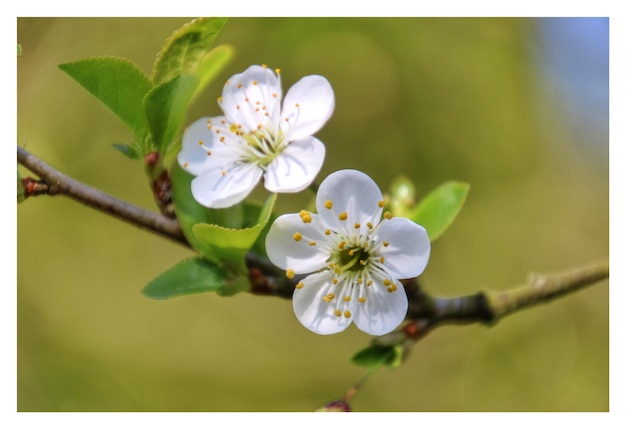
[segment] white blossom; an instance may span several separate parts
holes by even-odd
[[[333,334],[344,330],[353,320],[359,329],[373,335],[382,335],[395,329],[406,317],[408,300],[400,279],[416,278],[426,268],[430,253],[430,241],[426,231],[423,227],[405,218],[392,217],[388,212],[383,215],[383,195],[374,181],[364,173],[354,170],[341,170],[330,175],[321,183],[316,198],[317,214],[303,210],[299,213],[282,215],[273,223],[266,237],[266,248],[269,259],[280,268],[285,269],[288,277],[292,278],[296,275],[309,274],[296,285],[293,297],[293,308],[298,319],[305,327],[319,334]]]
[[[282,96],[280,70],[273,71],[265,66],[252,65],[242,73],[234,75],[225,83],[222,95],[218,100],[224,116],[201,118],[187,128],[182,138],[182,149],[178,156],[178,162],[186,170],[196,176],[191,183],[193,197],[202,205],[212,208],[221,208],[233,205],[243,200],[263,177],[266,189],[272,192],[298,192],[310,185],[320,170],[325,156],[325,148],[322,142],[311,135],[320,129],[330,117],[334,108],[334,92],[325,77],[316,75],[306,76],[292,86],[287,93],[281,106]]]

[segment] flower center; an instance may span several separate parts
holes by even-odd
[[[267,167],[287,146],[283,130],[278,129],[275,133],[266,126],[253,131],[243,136],[246,142],[246,147],[248,154],[247,161],[257,163],[263,168]]]
[[[366,249],[359,247],[355,247],[355,248],[339,250],[339,251],[335,259],[338,261],[335,270],[340,272],[351,271],[357,271],[361,270],[369,258],[369,253]]]

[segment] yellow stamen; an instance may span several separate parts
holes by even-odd
[[[347,242],[343,241],[339,243],[338,246],[339,249],[342,250],[344,249],[346,243]]]
[[[389,286],[393,283],[388,279],[384,279],[383,282],[383,283],[385,286]]]
[[[350,318],[351,316],[351,312],[349,310],[345,310],[343,314],[345,316],[343,317]]]
[[[287,269],[286,272],[286,277],[290,279],[292,279],[295,275],[295,273],[293,269]]]
[[[365,297],[359,297],[358,300],[358,302],[363,303],[367,300],[366,299]]]
[[[361,227],[360,223],[355,223],[354,226],[355,229],[359,229]]]
[[[381,263],[384,263],[385,259],[384,256],[382,256],[379,258],[379,262]]]
[[[340,310],[336,309],[335,308],[334,313],[337,317],[340,317],[342,314]]]
[[[298,232],[296,232],[295,234],[294,232],[293,238],[296,242],[300,241],[302,238],[302,234]]]
[[[326,209],[332,209],[333,205],[333,202],[330,200],[326,200],[324,204]]]
[[[347,302],[351,301],[351,297],[349,296],[345,296],[343,299],[343,301]]]
[[[340,213],[338,217],[339,217],[339,220],[344,221],[348,218],[348,216],[347,212],[343,212],[341,213]]]
[[[326,229],[324,233],[326,234],[324,235],[330,235],[331,233],[332,232],[328,229]]]
[[[380,208],[384,207],[384,201],[382,200],[378,202],[378,207]]]
[[[371,286],[373,284],[373,280],[368,280],[366,284],[367,286]]]
[[[317,243],[314,241],[310,241],[309,244],[311,246],[315,246]]]
[[[338,283],[338,279],[337,278],[333,278],[332,282],[334,283],[332,284],[337,284]]]
[[[303,282],[299,282],[295,287],[296,289],[300,289],[304,287],[304,283]]]
[[[392,217],[392,214],[388,211],[384,213],[384,218],[389,219],[393,218]]]
[[[198,143],[198,145],[202,146],[203,145],[203,141],[201,140],[199,140]]]
[[[184,168],[187,168],[188,167],[188,163],[186,161],[183,165]]]
[[[384,248],[385,247],[389,246],[389,242],[385,241],[383,243]]]
[[[331,293],[330,293],[326,295],[328,296],[327,297],[332,300],[333,299],[335,298],[335,294]]]
[[[304,210],[301,210],[299,214],[301,218],[304,223],[310,223],[312,220],[311,215],[308,211]]]
[[[367,222],[367,226],[369,229],[373,229],[373,224],[371,222]]]

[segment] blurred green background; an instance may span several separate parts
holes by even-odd
[[[332,83],[336,97],[335,115],[317,135],[327,146],[327,159],[319,179],[340,168],[357,168],[372,176],[384,190],[399,173],[415,181],[420,196],[447,179],[467,181],[472,185],[466,206],[450,230],[435,243],[422,283],[431,294],[446,296],[469,294],[484,288],[502,290],[523,282],[530,271],[560,270],[608,257],[608,100],[608,20],[349,18],[233,18],[217,41],[234,45],[237,56],[191,111],[187,123],[201,116],[220,114],[216,101],[224,80],[254,63],[281,68],[284,90],[306,74],[322,74]],[[307,411],[343,395],[365,372],[348,361],[353,354],[368,344],[370,338],[353,327],[335,336],[316,336],[298,324],[288,300],[242,294],[226,299],[210,293],[155,302],[140,295],[141,288],[158,274],[193,252],[62,197],[37,197],[18,206],[18,369],[18,411]],[[396,370],[382,369],[353,400],[354,409],[364,411],[607,411],[609,406],[608,281],[567,297],[511,316],[494,327],[455,326],[438,329],[418,344],[408,362]],[[137,205],[156,211],[141,165],[112,149],[110,144],[130,138],[118,120],[56,66],[89,56],[110,55],[129,58],[147,73],[165,38],[189,19],[149,18],[19,18],[17,39],[24,51],[18,62],[18,144],[70,176]],[[281,195],[276,209],[282,213],[301,209],[311,195]],[[585,51],[601,55],[589,59]]]

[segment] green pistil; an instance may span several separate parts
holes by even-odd
[[[347,271],[357,271],[361,270],[363,266],[369,258],[369,253],[365,249],[358,247],[360,248],[344,249],[339,251],[337,257],[338,263],[335,268],[335,272],[340,273]]]

